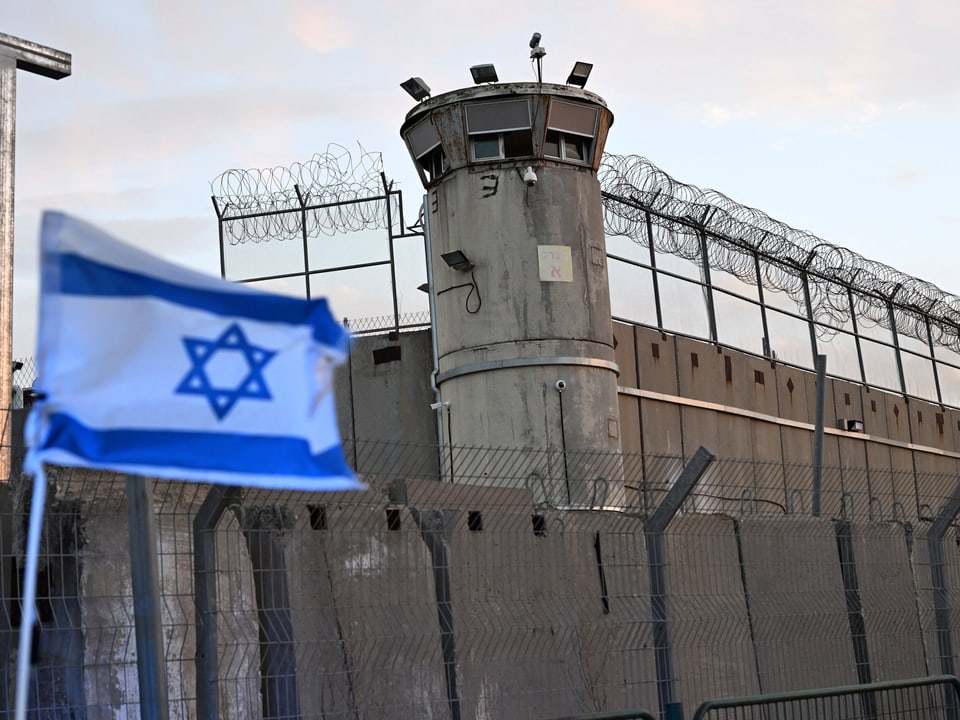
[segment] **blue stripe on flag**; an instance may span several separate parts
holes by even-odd
[[[341,446],[337,445],[319,454],[312,454],[306,441],[300,438],[188,431],[127,429],[103,430],[92,429],[68,415],[55,413],[46,418],[48,431],[39,450],[56,449],[70,453],[90,466],[113,467],[128,465],[142,467],[154,465],[164,470],[167,478],[171,469],[184,469],[184,479],[202,479],[202,472],[237,473],[237,483],[249,484],[251,476],[299,476],[305,478],[316,477],[317,489],[323,489],[324,480],[333,476],[350,479],[355,475],[345,462]]]
[[[53,291],[68,295],[111,297],[154,297],[184,306],[220,315],[293,325],[310,325],[315,340],[345,352],[348,336],[344,329],[333,320],[329,312],[326,299],[308,300],[258,292],[225,292],[166,281],[152,276],[110,266],[73,253],[50,253],[46,259],[59,265],[59,287]]]

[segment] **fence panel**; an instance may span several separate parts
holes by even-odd
[[[591,717],[659,706],[658,690],[667,678],[687,711],[710,698],[909,678],[943,671],[945,647],[955,668],[960,601],[954,528],[945,535],[936,574],[929,559],[926,524],[891,515],[892,486],[842,485],[819,519],[810,517],[810,466],[770,473],[766,463],[718,459],[663,534],[664,613],[654,613],[645,525],[688,459],[659,456],[621,458],[631,490],[623,507],[610,507],[599,488],[593,505],[566,507],[526,470],[548,458],[511,449],[460,448],[470,485],[424,477],[423,454],[439,448],[381,443],[347,443],[377,461],[365,492],[328,494],[242,489],[218,497],[210,485],[152,481],[157,524],[163,635],[171,718],[336,718]],[[122,476],[50,467],[38,600],[40,619],[31,705],[41,717],[136,718],[139,708],[127,518]],[[0,708],[11,708],[29,480],[0,485],[0,652]],[[876,696],[875,716],[940,717],[918,714],[942,691],[926,689]],[[913,479],[930,509],[944,506],[946,477],[918,475]],[[859,700],[846,697],[835,704],[837,717],[861,712]],[[654,629],[666,623],[670,653],[658,652]],[[830,710],[808,704],[785,716]],[[824,475],[843,483],[843,468],[827,468]],[[209,513],[210,498],[220,497],[222,513]],[[604,458],[595,457],[592,466],[604,472]],[[657,660],[670,659],[669,676]]]
[[[693,715],[693,720],[767,720],[771,718],[833,720],[881,720],[885,718],[936,720],[956,718],[960,700],[960,683],[955,676],[933,676],[905,680],[829,688],[804,692],[783,693],[709,701],[702,704]]]

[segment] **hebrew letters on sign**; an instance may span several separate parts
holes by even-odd
[[[573,278],[571,248],[567,246],[551,245],[538,245],[539,274],[541,282],[572,282]]]

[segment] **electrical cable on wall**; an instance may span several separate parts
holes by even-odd
[[[472,288],[465,298],[465,309],[468,314],[476,314],[480,309],[482,305],[482,301],[473,271],[471,269],[471,282],[459,284],[447,288],[436,293],[438,297],[443,294],[454,290],[467,287]],[[476,305],[472,310],[470,304],[470,298],[476,295]]]

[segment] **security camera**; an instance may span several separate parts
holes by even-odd
[[[522,176],[523,182],[528,186],[533,186],[537,184],[538,178],[535,172],[531,166],[528,166],[524,171]]]
[[[555,389],[559,392],[563,392],[563,391],[566,387],[566,382],[563,380],[557,380],[554,385]]]
[[[541,34],[538,32],[534,32],[529,43],[529,46],[532,50],[538,46],[541,39]]]

